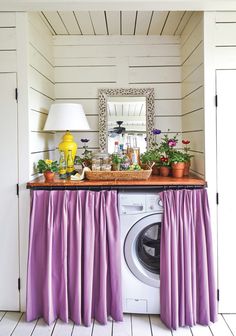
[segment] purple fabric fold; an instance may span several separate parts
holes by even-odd
[[[204,188],[199,190],[171,190],[160,193],[164,208],[161,236],[160,294],[161,318],[166,325],[172,329],[176,329],[180,326],[192,326],[196,324],[207,325],[211,322],[216,322],[217,310],[216,290],[214,274],[213,249],[208,200],[207,192]]]
[[[51,324],[57,317],[66,323],[70,319],[79,324],[90,325],[93,317],[102,324],[107,323],[107,317],[111,316],[115,321],[122,321],[121,271],[120,258],[120,238],[119,219],[117,207],[117,191],[111,191],[52,191],[40,190],[31,192],[31,205],[27,284],[27,297],[26,320],[30,321],[43,316],[46,323]]]

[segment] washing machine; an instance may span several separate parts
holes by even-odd
[[[163,212],[163,207],[158,192],[133,192],[125,191],[119,193],[118,199],[119,201],[119,209],[121,232],[121,251],[122,281],[123,312],[131,313],[156,314],[160,314],[160,242],[161,224]]]

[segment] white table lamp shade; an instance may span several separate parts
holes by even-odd
[[[51,105],[47,119],[43,130],[52,131],[66,131],[64,130],[76,131],[89,130],[90,128],[82,106],[81,104],[67,103],[56,103]]]

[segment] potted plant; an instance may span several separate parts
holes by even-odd
[[[115,171],[119,171],[120,169],[120,164],[122,163],[123,159],[119,154],[112,154],[112,170]]]
[[[41,158],[38,162],[37,167],[39,173],[43,173],[45,178],[45,182],[52,182],[54,179],[55,172],[59,171],[58,170],[58,165],[57,161],[55,161],[47,159],[43,160]]]
[[[165,156],[161,156],[159,163],[160,175],[164,177],[165,177],[169,176],[170,172],[170,167],[171,169],[170,164],[169,157]]]
[[[141,160],[142,164],[146,165],[149,168],[147,169],[152,169],[152,174],[157,175],[159,175],[159,170],[158,163],[159,165],[161,155],[160,154],[158,148],[157,148],[146,151],[142,154],[141,155]]]
[[[172,176],[175,177],[179,178],[183,177],[184,173],[185,163],[186,161],[184,153],[178,150],[175,150],[171,152],[170,159],[172,171]]]
[[[92,166],[92,151],[90,150],[88,150],[88,143],[90,140],[86,138],[81,139],[81,141],[83,143],[83,147],[82,147],[84,151],[83,152],[81,155],[82,156],[76,156],[76,164],[81,164],[83,168],[84,167],[88,167],[91,168]]]
[[[194,155],[190,155],[189,153],[190,149],[191,148],[187,146],[190,144],[190,141],[186,139],[184,139],[183,141],[182,139],[182,144],[185,145],[183,149],[184,153],[183,152],[185,159],[185,163],[184,176],[188,176],[189,175],[189,171],[191,163],[191,158],[195,156]]]

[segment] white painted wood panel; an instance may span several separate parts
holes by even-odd
[[[97,98],[98,94],[98,89],[105,88],[112,88],[116,87],[116,83],[86,83],[86,85],[79,83],[71,83],[69,86],[65,83],[55,83],[55,95],[56,99],[60,98],[61,99],[72,99]],[[148,85],[155,89],[155,99],[181,99],[181,83],[169,83],[153,84]],[[147,87],[147,84],[133,84],[132,87],[140,88],[143,87]],[[126,85],[129,86],[131,85]],[[197,106],[197,101],[196,104]]]
[[[132,336],[131,318],[130,314],[124,314],[123,318],[123,322],[113,322],[113,336]]]
[[[22,314],[23,313],[15,312],[7,312],[4,316],[0,323],[0,336],[8,336],[12,335],[12,333],[17,325],[18,322]]]
[[[48,21],[49,23],[53,28],[57,35],[58,34],[68,34],[68,32],[58,12],[43,12],[43,13]]]
[[[236,333],[236,318],[235,314],[224,314],[223,317],[225,321],[230,329],[233,335],[235,335]]]
[[[32,131],[30,135],[31,142],[30,149],[31,153],[34,152],[44,151],[47,150],[54,149],[54,134],[50,133],[42,132],[34,132]]]
[[[214,15],[216,24],[217,23],[231,23],[235,22],[236,24],[236,12],[234,11],[231,11],[227,12],[215,12]]]
[[[236,68],[236,47],[217,47],[216,50],[215,57],[214,55],[215,63],[215,68],[218,69],[232,69]]]
[[[57,320],[54,322],[49,326],[40,318],[37,323],[33,333],[33,336],[51,336],[52,333],[54,329],[54,326]]]
[[[161,129],[162,132],[168,132],[168,130],[171,132],[180,132],[181,130],[181,117],[176,117],[168,116],[166,117],[160,116],[154,118],[154,127],[160,129]]]
[[[82,11],[82,12],[75,11],[75,15],[80,26],[81,33],[84,35],[94,35],[94,31],[91,20],[90,15],[90,13],[86,11]]]
[[[0,51],[0,72],[16,72],[16,52],[15,50],[13,51]]]
[[[89,82],[114,82],[116,81],[117,73],[116,75],[117,70],[115,66],[111,67],[111,66],[107,67],[101,66],[95,67],[76,67],[72,66],[68,67],[64,66],[65,67],[56,67],[55,70],[55,82],[61,82],[65,83],[66,82],[70,83]]]
[[[190,18],[185,27],[181,35],[181,44],[185,44],[185,43],[190,36],[191,36],[193,31],[195,30],[199,23],[202,19],[202,13],[200,12],[193,12],[193,13]]]
[[[105,14],[104,11],[90,11],[90,16],[92,21],[95,34],[96,35],[107,35],[107,30],[105,18]]]
[[[191,145],[191,149],[199,152],[204,153],[204,131],[202,130],[198,130],[200,131],[183,131],[182,136],[183,139],[188,138],[186,139],[190,140]]]
[[[178,330],[172,330],[172,335],[175,336],[192,336],[192,333],[190,328],[188,327],[182,327],[180,328],[176,329]]]
[[[29,89],[29,108],[30,108],[34,110],[39,111],[47,114],[50,107],[53,102],[53,99],[47,97],[41,93],[34,90],[33,88]]]
[[[201,20],[196,28],[192,33],[188,40],[186,40],[185,45],[184,43],[181,49],[182,59],[183,63],[189,56],[189,51],[192,50],[192,51],[202,42],[203,38],[203,24],[202,20]]]
[[[16,32],[15,28],[2,28],[4,29],[0,29],[0,50],[16,50]]]
[[[170,115],[181,115],[182,113],[182,101],[180,100],[156,100],[155,103],[155,114],[158,115],[163,115],[167,116]]]
[[[129,72],[129,79],[130,83],[159,83],[163,82],[176,83],[181,82],[181,68],[172,66],[173,67],[155,67],[149,66],[147,67],[130,67]]]
[[[134,29],[136,17],[136,11],[122,11],[122,34],[125,35],[133,35],[134,33]]]
[[[152,12],[150,11],[138,11],[137,13],[137,17],[135,30],[135,34],[138,35],[147,35],[149,27],[151,16],[152,16]]]
[[[48,114],[41,113],[37,111],[31,110],[30,113],[30,117],[31,131],[42,131],[46,121],[47,115]]]
[[[5,311],[0,311],[0,322],[6,313]]]
[[[129,66],[169,66],[167,65],[176,66],[180,66],[181,64],[181,58],[179,57],[166,57],[168,56],[162,57],[158,57],[152,56],[154,57],[130,57],[129,60]]]
[[[221,314],[218,314],[217,321],[214,323],[210,324],[210,329],[213,335],[216,336],[223,336],[221,335],[228,336],[232,336],[232,334],[225,321]]]
[[[40,74],[37,70],[31,67],[29,69],[29,83],[30,87],[36,90],[41,93],[50,98],[53,98],[54,96],[54,83],[53,83],[48,79]]]
[[[55,32],[51,29],[53,28],[49,29],[48,27],[51,27],[43,14],[43,12],[31,12],[27,14],[29,25],[30,23],[30,30],[32,27],[32,25],[37,32],[42,36],[44,36],[42,35],[48,36],[49,32],[51,36],[52,30],[54,34]],[[48,24],[45,23],[47,22]]]
[[[29,53],[30,65],[43,75],[43,76],[47,78],[51,81],[53,82],[54,80],[54,69],[52,65],[43,57],[41,53],[33,47],[30,44],[29,49]]]
[[[177,29],[182,17],[183,17],[184,13],[183,11],[170,11],[164,27],[162,31],[162,34],[165,35],[174,35]]]
[[[121,28],[120,24],[121,20],[121,12],[119,11],[106,11],[106,15],[108,28],[108,34],[111,35],[119,35],[121,32]]]
[[[74,325],[74,328],[72,333],[71,336],[92,336],[93,330],[93,328],[94,322],[92,322],[91,326],[87,327],[78,325]]]
[[[114,45],[120,45],[118,46],[125,45],[163,45],[180,45],[180,36],[135,36],[131,34],[131,36],[71,36],[53,36],[54,46],[78,46],[99,45],[112,47]],[[170,54],[168,56],[175,56]]]
[[[203,57],[203,42],[201,42],[196,49],[193,50],[195,51],[190,51],[190,55],[185,61],[182,66],[182,80],[184,81],[187,76],[191,73],[202,63]]]
[[[8,12],[1,12],[0,15],[0,28],[6,27],[10,28],[8,27],[15,27],[16,25],[16,19],[15,14],[13,11],[12,13]]]
[[[191,328],[192,334],[194,336],[212,336],[212,334],[208,326],[197,325]]]
[[[227,22],[227,23],[220,24],[216,24],[215,27],[215,45],[218,46],[236,46],[236,22],[231,23]]]
[[[203,87],[200,87],[200,88],[193,92],[189,95],[183,98],[182,104],[183,108],[183,112],[184,114],[190,112],[204,107],[204,106]]]
[[[7,178],[3,178],[1,182],[0,197],[0,270],[2,270],[0,281],[0,310],[19,310],[19,294],[17,282],[19,275],[18,230],[18,198],[16,194],[16,185],[18,182],[18,149],[17,138],[18,126],[17,121],[18,117],[17,112],[17,104],[14,96],[16,85],[16,73],[11,74],[0,74],[0,109],[4,117],[0,124],[0,140],[4,145],[7,140],[7,145],[2,146],[1,153],[4,163],[0,167],[0,176],[5,176],[7,171]]]
[[[102,325],[95,321],[94,323],[93,334],[95,336],[110,336],[112,333],[112,321],[108,321],[106,325]]]
[[[190,131],[197,130],[201,129],[200,130],[204,129],[204,111],[205,110],[201,109],[185,115],[183,115],[182,120],[183,129],[186,130]]]
[[[181,35],[185,27],[193,14],[194,13],[190,11],[186,11],[180,22],[180,23],[175,32],[175,35]]]
[[[67,12],[59,11],[59,14],[62,20],[67,28],[69,34],[81,34],[81,31],[78,24],[77,20],[73,11],[69,12],[69,11]]]
[[[56,336],[71,336],[73,329],[73,325],[74,325],[72,321],[70,321],[67,323],[63,322],[59,320],[58,320],[55,327],[53,331],[53,334]]]
[[[117,61],[116,57],[108,57],[110,58],[105,57],[101,58],[87,57],[82,58],[78,57],[73,57],[75,58],[56,58],[54,59],[54,63],[55,67],[64,66],[110,66],[115,65]]]
[[[205,158],[204,153],[192,152],[190,150],[190,154],[195,156],[191,159],[191,165],[190,169],[193,173],[198,175],[199,177],[204,178],[205,174]]]
[[[184,97],[190,94],[190,93],[203,86],[204,82],[204,68],[203,64],[200,64],[183,82],[182,85],[182,91],[183,97]]]
[[[21,317],[17,325],[17,326],[11,335],[14,336],[31,336],[33,332],[37,322],[37,320],[30,322],[26,322],[25,319],[25,312]]]
[[[150,320],[152,331],[152,336],[172,336],[172,334],[171,330],[168,329],[161,320],[159,315],[150,315]]]
[[[139,336],[144,336],[142,335],[148,336],[152,336],[150,323],[148,315],[141,315],[133,314],[132,317],[132,326],[133,334]]]
[[[133,45],[126,45],[124,49],[119,45],[115,45],[111,48],[112,47],[107,45],[105,46],[99,45],[95,46],[93,45],[87,46],[54,46],[54,53],[55,57],[59,58],[72,57],[91,57],[91,55],[96,55],[96,57],[110,57],[133,56],[170,56],[168,55],[176,56],[180,55],[179,45],[143,45],[142,49],[139,44],[138,48]]]
[[[30,25],[29,28],[29,41],[34,47],[36,49],[53,65],[53,57],[50,46],[52,42],[49,36],[45,35],[41,32],[38,29],[37,31],[33,25]]]
[[[236,160],[234,156],[232,156],[230,143],[233,143],[235,131],[234,126],[236,121],[235,112],[235,96],[236,74],[236,70],[217,70],[217,93],[218,97],[217,118],[217,161],[218,183],[218,190],[220,199],[218,207],[218,246],[219,250],[218,259],[218,284],[220,292],[219,312],[229,313],[236,312],[236,301],[232,299],[236,293],[235,283],[236,281],[236,272],[234,268],[228,266],[228,262],[236,252],[234,239],[236,234],[236,227],[232,215],[234,212],[235,205],[233,192],[235,188],[235,180],[231,178],[230,174],[225,174],[225,164],[226,158],[230,158],[230,165],[233,166],[236,164]]]
[[[156,10],[153,14],[152,20],[150,25],[149,34],[150,35],[160,35],[162,31],[163,26],[166,20],[168,15],[168,11],[160,11],[156,12]]]
[[[74,103],[82,104],[83,107],[86,115],[90,115],[90,114],[94,115],[98,115],[98,98],[95,98],[91,99],[69,99],[69,102]],[[68,100],[60,99],[58,99],[54,102],[63,103],[68,103]]]

